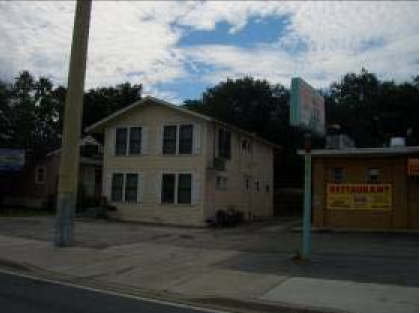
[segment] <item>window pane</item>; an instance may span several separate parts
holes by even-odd
[[[379,182],[380,174],[380,170],[377,168],[369,168],[368,171],[368,182],[372,183],[376,183]]]
[[[122,201],[123,181],[123,174],[113,174],[112,181],[112,187],[111,200],[114,201],[119,202],[117,201]]]
[[[175,174],[164,174],[162,177],[162,203],[174,203],[175,197]]]
[[[176,137],[177,127],[175,126],[164,126],[163,145],[163,154],[175,154],[176,152]]]
[[[124,155],[126,154],[127,142],[127,128],[117,128],[116,133],[115,153],[117,155]]]
[[[219,157],[230,159],[231,155],[231,135],[230,131],[222,129],[219,129],[218,134],[218,141]]]
[[[343,180],[343,168],[340,168],[336,167],[338,168],[333,168],[334,182],[337,183],[341,183]]]
[[[179,174],[178,181],[178,203],[191,203],[191,174]]]
[[[180,127],[179,142],[179,153],[182,154],[190,154],[192,153],[193,133],[193,126],[191,125],[181,125]]]
[[[141,153],[142,133],[142,128],[140,127],[134,127],[130,128],[130,138],[129,153],[132,154],[139,154]]]
[[[125,201],[128,202],[137,202],[138,179],[138,175],[136,174],[127,174],[126,176],[125,195]]]

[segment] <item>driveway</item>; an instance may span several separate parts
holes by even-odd
[[[297,263],[291,259],[300,248],[301,238],[300,233],[292,229],[296,224],[296,220],[284,219],[276,219],[268,223],[255,223],[231,229],[216,229],[158,226],[130,223],[122,223],[96,220],[75,222],[75,245],[99,250],[116,246],[143,243],[209,250],[226,250],[238,252],[216,265],[222,269],[226,269],[283,276],[308,277],[392,284],[404,286],[418,286],[418,234],[386,233],[324,232],[316,232],[312,234],[312,260],[307,263]],[[54,217],[8,217],[0,219],[0,235],[52,241],[54,229]]]

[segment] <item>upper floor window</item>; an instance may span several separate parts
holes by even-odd
[[[168,125],[164,126],[163,135],[163,141],[162,154],[192,154],[193,144],[193,125],[189,124],[178,125]]]
[[[129,150],[129,154],[139,154],[141,153],[142,135],[142,127],[131,127],[130,130],[130,135]]]
[[[45,166],[37,166],[35,170],[35,181],[37,184],[41,184],[45,183],[46,179],[46,170]]]
[[[218,156],[223,158],[230,159],[231,155],[231,132],[225,129],[219,129],[218,132]]]
[[[247,139],[243,138],[241,142],[241,147],[242,151],[251,152],[251,142]]]
[[[368,171],[368,175],[367,179],[369,183],[378,183],[380,180],[380,170],[377,168],[369,168]]]
[[[177,131],[177,126],[171,126],[164,126],[163,137],[163,148],[162,150],[163,154],[176,154]]]
[[[115,155],[134,155],[141,154],[142,136],[142,127],[120,127],[116,129],[115,148]]]
[[[335,183],[341,183],[343,180],[343,168],[339,167],[335,167],[334,169],[333,167],[333,179]]]
[[[127,151],[127,128],[117,128],[116,131],[115,151],[115,154],[118,155],[126,155]]]
[[[179,132],[179,154],[190,154],[192,153],[193,139],[193,126],[191,125],[180,125]]]

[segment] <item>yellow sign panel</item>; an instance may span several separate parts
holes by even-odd
[[[327,209],[340,210],[340,209],[347,210],[391,210],[392,204],[392,184],[327,184]]]
[[[419,159],[417,158],[409,158],[407,162],[407,172],[408,176],[418,176],[419,174]]]

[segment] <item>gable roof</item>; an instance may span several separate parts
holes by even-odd
[[[100,147],[102,147],[102,144],[97,141],[96,139],[89,135],[84,137],[79,141],[79,146],[81,147],[87,145],[94,145]],[[47,156],[55,155],[61,153],[61,147],[48,153]]]
[[[195,112],[159,99],[149,96],[147,96],[116,112],[84,129],[87,133],[98,132],[102,132],[106,124],[111,121],[125,113],[137,107],[144,106],[148,103],[152,102],[153,103],[182,113],[187,114],[208,122],[212,122],[222,126],[241,133],[277,149],[281,149],[281,147],[256,135],[255,133],[252,133],[227,123],[216,119],[206,115]]]

